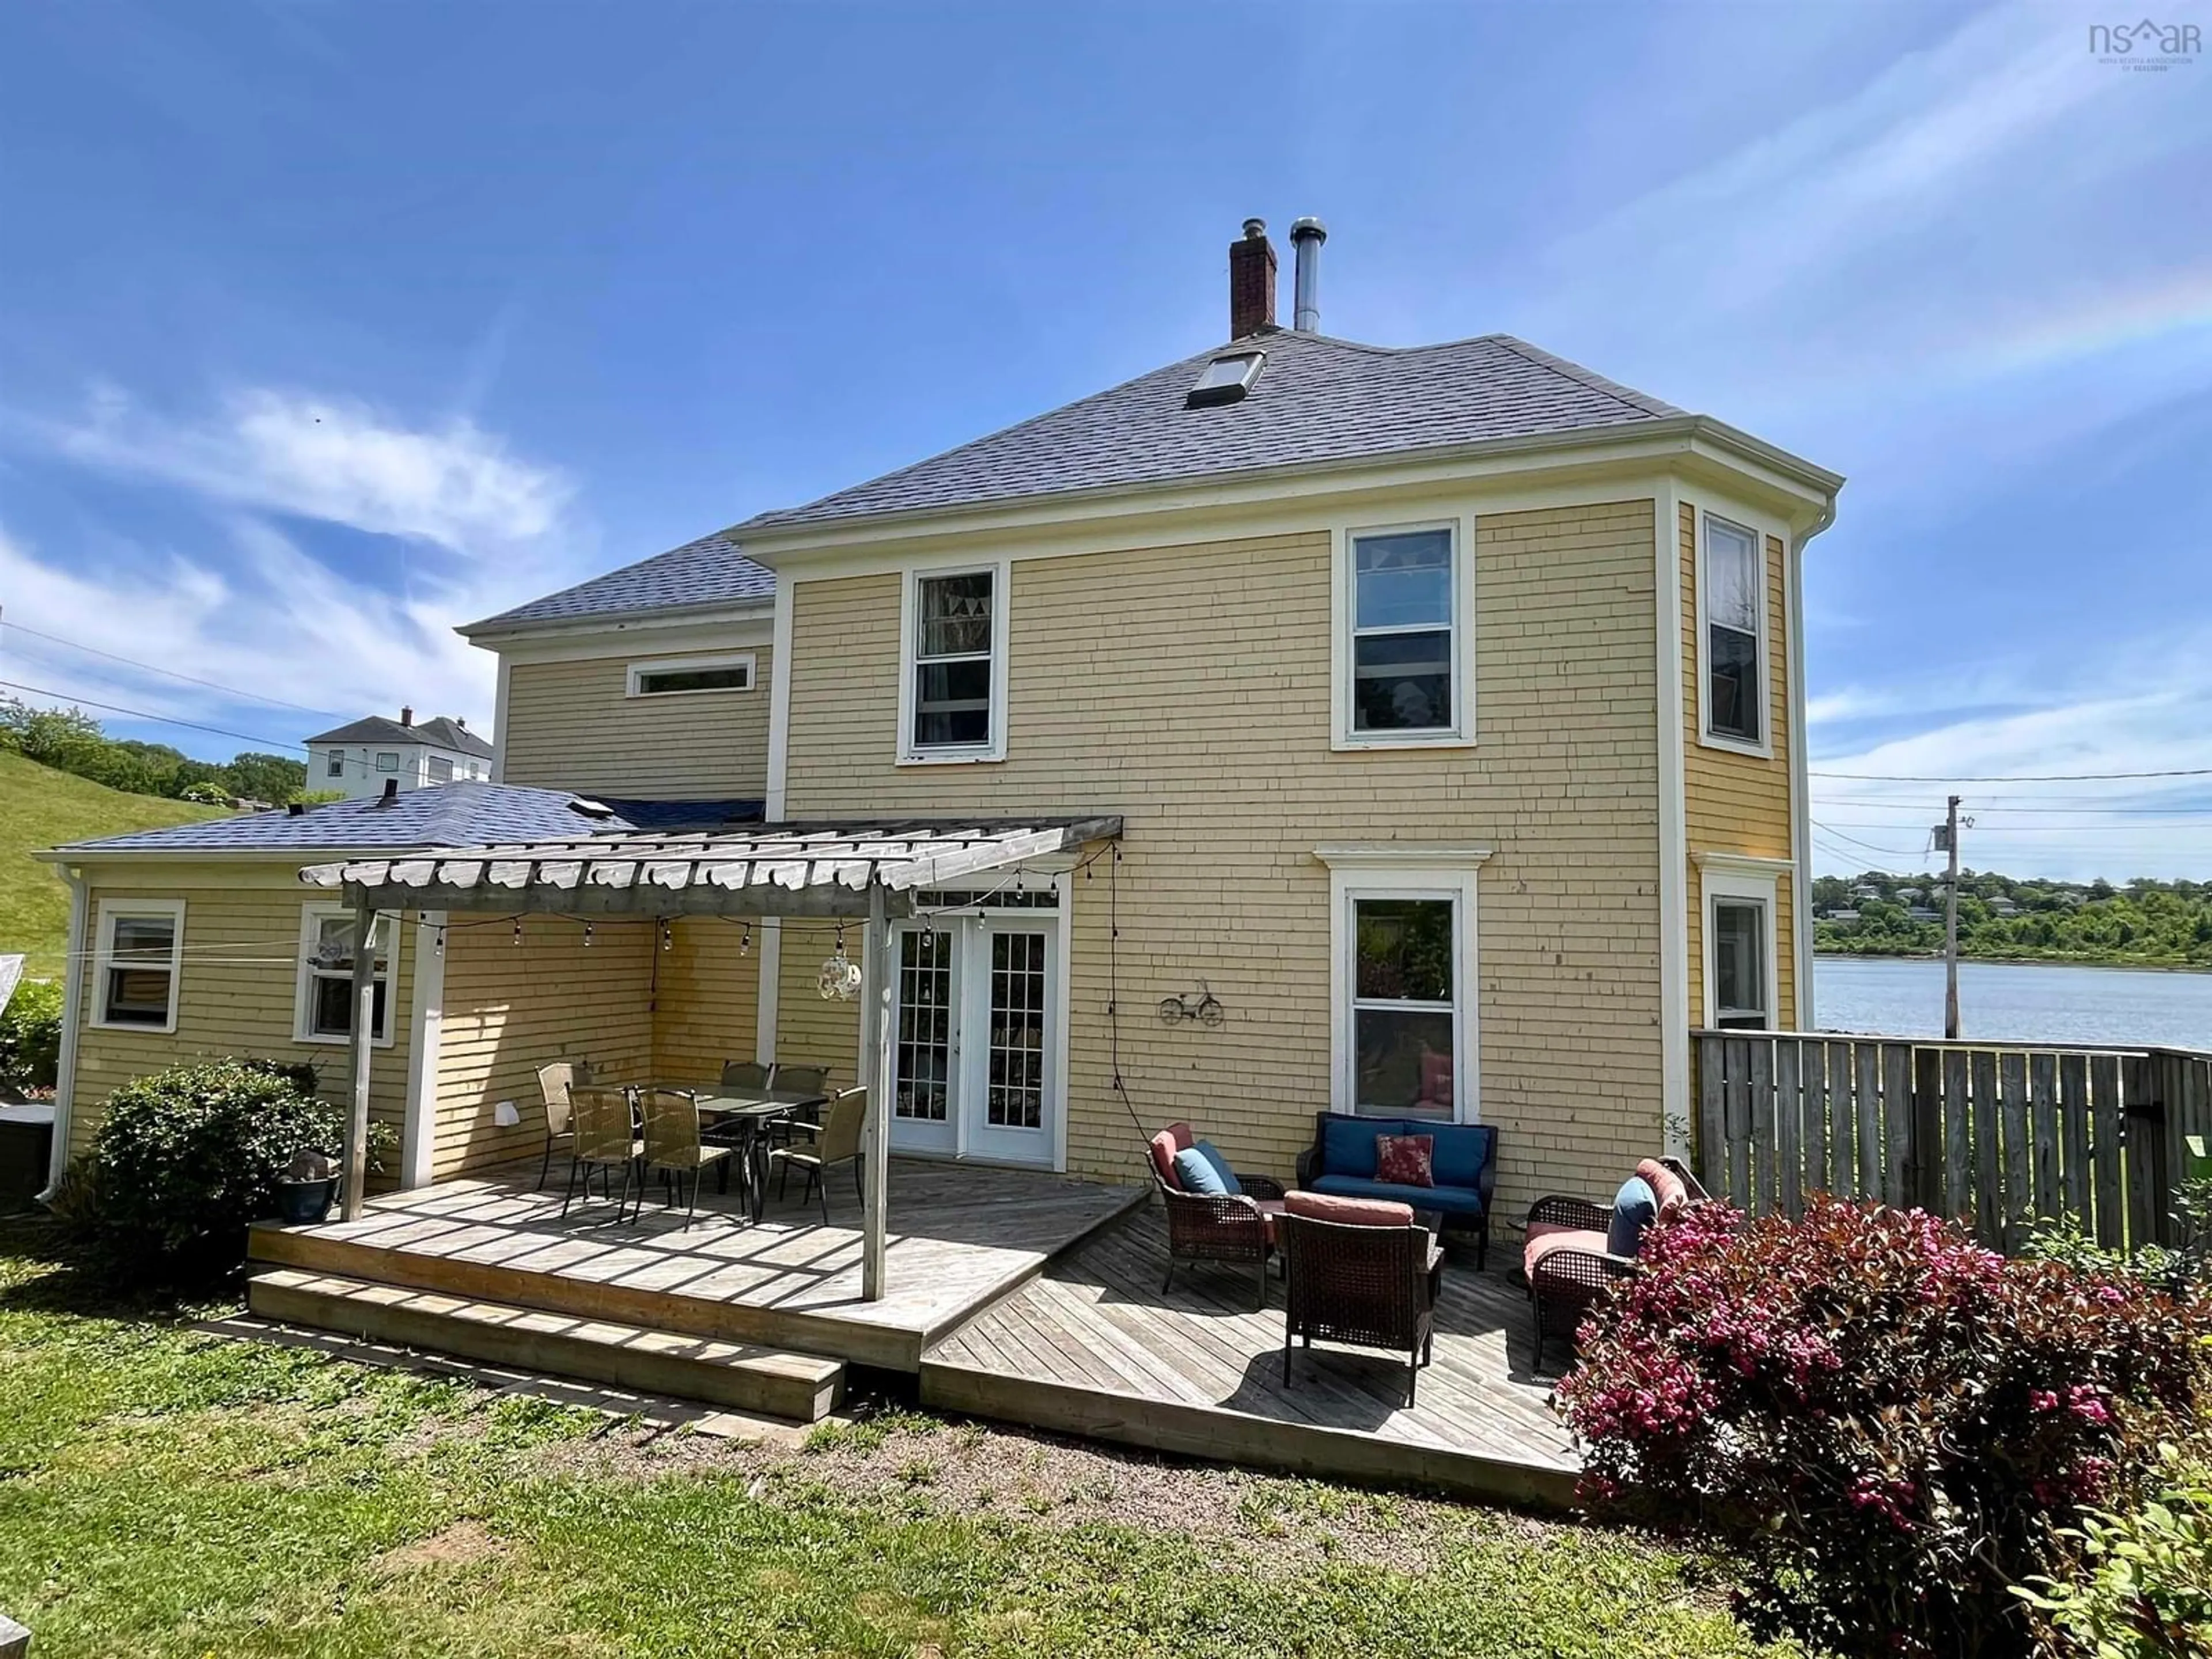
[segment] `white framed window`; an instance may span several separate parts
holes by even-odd
[[[1476,962],[1475,867],[1487,848],[1317,848],[1329,866],[1332,965],[1332,1109],[1374,1115],[1473,1121],[1479,1117],[1479,1058]]]
[[[102,900],[98,911],[93,994],[94,1027],[173,1034],[176,1028],[180,982],[185,906],[183,900],[140,899]]]
[[[1706,744],[1766,757],[1771,754],[1770,678],[1766,608],[1766,562],[1760,533],[1708,511],[1701,513],[1697,588],[1698,619],[1700,732]]]
[[[398,774],[400,767],[400,755],[396,751],[377,751],[374,762],[376,771],[380,774]]]
[[[478,781],[481,777],[481,769],[478,762],[473,760],[467,762],[466,773],[467,778],[471,781]]]
[[[1471,528],[1464,520],[1449,519],[1401,525],[1343,528],[1335,539],[1334,747],[1350,749],[1466,744],[1473,737]]]
[[[1768,1030],[1777,1028],[1778,969],[1776,929],[1778,873],[1745,864],[1705,866],[1701,878],[1703,915],[1705,1023],[1710,1029]]]
[[[303,1042],[345,1043],[352,1032],[356,916],[349,908],[337,904],[312,902],[303,905],[295,996],[295,1040]],[[370,1036],[375,1046],[389,1047],[392,1041],[392,1013],[390,994],[390,943],[395,924],[386,916],[376,925],[374,977],[374,1027]]]
[[[678,659],[659,659],[628,665],[626,695],[632,697],[684,696],[710,693],[751,691],[756,687],[754,653],[735,653]]]
[[[898,760],[903,764],[1003,760],[1006,751],[1009,563],[1004,561],[981,565],[908,570],[902,595]]]
[[[342,780],[345,771],[345,752],[341,749],[333,749],[328,752],[326,758],[326,777]]]
[[[441,756],[431,756],[427,762],[428,781],[434,784],[449,782],[454,778],[454,763],[451,758]]]

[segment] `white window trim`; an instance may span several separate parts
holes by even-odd
[[[1780,1029],[1778,936],[1779,886],[1783,873],[1790,867],[1787,862],[1702,854],[1698,860],[1700,869],[1703,966],[1704,1026],[1710,1030],[1718,1029],[1721,1014],[1717,1003],[1716,904],[1721,901],[1758,903],[1765,910],[1762,945],[1769,1029]]]
[[[178,1027],[185,907],[184,900],[149,899],[101,899],[98,905],[94,974],[90,990],[92,1017],[88,1023],[94,1029],[152,1035],[173,1034]],[[173,920],[168,1003],[166,1021],[159,1025],[128,1021],[112,1021],[106,1018],[106,990],[109,970],[113,964],[115,923],[124,917],[164,915]]]
[[[1329,871],[1330,929],[1331,1108],[1337,1112],[1356,1112],[1357,1049],[1353,1018],[1356,937],[1352,905],[1358,898],[1444,898],[1455,902],[1454,975],[1454,1123],[1479,1122],[1480,1066],[1477,935],[1476,867],[1490,853],[1484,848],[1426,848],[1389,844],[1372,846],[1325,846],[1316,850]]]
[[[325,778],[336,778],[343,780],[345,775],[345,750],[342,749],[334,749],[328,751],[325,757]]]
[[[755,652],[732,652],[685,658],[655,659],[629,663],[626,672],[626,697],[646,697],[657,701],[666,698],[742,695],[756,691],[758,684]],[[649,691],[641,688],[642,677],[648,674],[690,672],[742,666],[746,676],[744,686],[702,688],[682,691]]]
[[[318,1034],[312,1031],[311,955],[319,938],[319,924],[325,918],[353,916],[353,908],[342,903],[312,901],[302,904],[295,975],[295,1042],[304,1044],[343,1046],[351,1041],[349,1034]],[[392,917],[380,914],[374,927],[374,936],[382,941],[386,960],[383,1019],[371,1038],[372,1047],[389,1049],[393,1044],[398,990],[397,982],[401,933]]]
[[[1343,524],[1332,528],[1332,750],[1346,751],[1475,746],[1475,718],[1474,642],[1475,638],[1474,518],[1465,514],[1395,523]],[[1353,545],[1358,538],[1433,530],[1449,530],[1453,538],[1452,672],[1453,720],[1447,729],[1395,733],[1358,731],[1354,726],[1353,623],[1356,615]]]
[[[901,611],[896,763],[902,765],[960,764],[1004,761],[1007,749],[1007,694],[1010,628],[1011,560],[908,566],[903,570]],[[920,583],[924,580],[988,571],[993,577],[992,653],[989,697],[990,741],[981,745],[917,747],[913,739]]]
[[[1698,738],[1701,745],[1771,760],[1775,722],[1768,589],[1770,573],[1767,533],[1762,527],[1735,517],[1702,507],[1698,509],[1697,526],[1695,661],[1698,705]],[[1710,626],[1707,616],[1709,528],[1717,520],[1750,537],[1757,562],[1757,651],[1760,740],[1755,743],[1712,730],[1710,668]]]
[[[397,775],[400,774],[404,763],[402,755],[398,751],[377,750],[373,753],[373,766],[374,774],[380,775]],[[388,757],[393,762],[392,765],[387,769],[383,763]]]

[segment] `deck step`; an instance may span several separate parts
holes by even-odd
[[[255,1273],[248,1282],[248,1307],[256,1316],[356,1337],[805,1422],[818,1421],[842,1401],[845,1365],[839,1360],[293,1268],[270,1267]]]

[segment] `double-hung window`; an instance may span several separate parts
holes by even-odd
[[[1703,621],[1705,734],[1725,745],[1766,752],[1767,655],[1765,645],[1765,564],[1757,532],[1710,514],[1703,515],[1702,557],[1698,583]]]
[[[310,903],[303,908],[295,1009],[295,1038],[302,1042],[342,1042],[349,1039],[353,1028],[356,915],[343,906]],[[374,928],[375,952],[373,972],[374,1023],[371,1039],[380,1046],[392,1042],[389,940],[396,923],[386,916]]]
[[[176,1030],[185,904],[181,900],[101,901],[99,911],[94,993],[95,1025],[102,1028],[171,1032]]]
[[[454,779],[454,763],[449,757],[433,756],[428,760],[428,774],[429,781],[434,784],[449,782]]]
[[[1340,746],[1366,747],[1400,742],[1454,742],[1468,736],[1464,574],[1460,526],[1448,523],[1348,531],[1344,536],[1340,582],[1343,627],[1337,737]]]
[[[1474,934],[1474,848],[1432,866],[1407,860],[1399,848],[1323,848],[1318,854],[1330,866],[1334,948],[1333,1103],[1335,1109],[1379,1115],[1472,1120],[1476,1099]]]
[[[1005,753],[1006,624],[1005,589],[1009,568],[1003,563],[981,568],[908,573],[904,605],[900,756],[908,762],[1000,759]]]
[[[375,770],[380,774],[397,774],[400,768],[400,757],[397,751],[378,751],[375,756]]]

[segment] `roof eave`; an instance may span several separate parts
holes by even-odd
[[[779,556],[850,542],[884,532],[945,534],[991,526],[1015,517],[1070,517],[1094,515],[1103,505],[1126,501],[1133,509],[1204,491],[1257,490],[1282,481],[1320,482],[1413,466],[1440,467],[1479,461],[1587,457],[1595,462],[1608,450],[1661,449],[1687,455],[1702,444],[1772,476],[1812,502],[1831,502],[1845,481],[1844,477],[1707,416],[1683,415],[1621,422],[1568,430],[1404,450],[1338,460],[1221,471],[1194,477],[1019,495],[993,501],[880,512],[786,524],[747,521],[732,532],[744,535],[749,559],[774,569]]]
[[[634,607],[556,617],[504,621],[499,616],[456,626],[453,631],[473,644],[489,647],[508,640],[546,638],[588,634],[639,623],[735,622],[750,620],[774,612],[773,594],[747,600],[719,600],[656,607]]]

